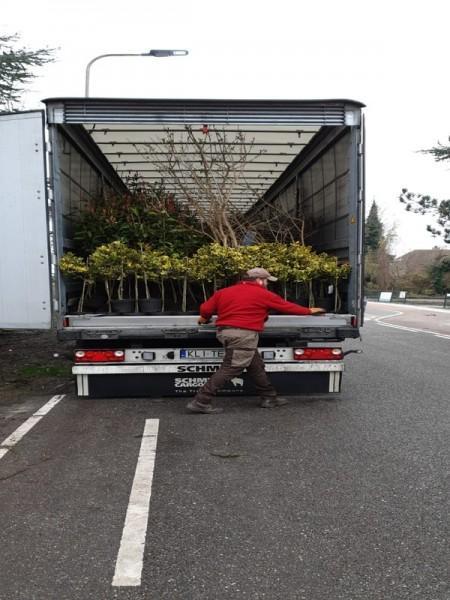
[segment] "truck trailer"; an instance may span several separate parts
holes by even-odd
[[[58,338],[76,343],[73,370],[79,397],[191,396],[219,366],[224,352],[215,338],[214,324],[198,326],[195,313],[114,314],[106,311],[75,313],[71,307],[74,287],[62,277],[58,267],[60,258],[74,247],[73,235],[79,213],[106,189],[126,192],[130,174],[150,183],[158,183],[160,177],[154,155],[169,133],[180,143],[187,126],[195,131],[215,127],[228,134],[239,132],[251,139],[257,156],[248,167],[247,180],[256,190],[237,189],[232,200],[242,213],[268,215],[272,210],[303,217],[305,243],[318,253],[325,253],[352,267],[349,277],[342,285],[340,310],[321,316],[297,317],[271,314],[260,337],[260,352],[272,381],[281,394],[316,394],[340,392],[347,339],[358,338],[363,321],[364,129],[363,104],[352,100],[231,100],[78,98],[51,98],[43,101],[46,109],[0,115],[0,195],[2,214],[0,245],[0,329],[57,329]],[[233,379],[222,393],[228,395],[247,395],[255,392],[245,375]]]

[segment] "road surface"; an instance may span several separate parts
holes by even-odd
[[[164,400],[127,399],[85,400],[68,394],[43,411],[50,398],[30,397],[24,403],[0,407],[0,440],[8,440],[0,464],[1,600],[241,600],[449,600],[450,592],[448,577],[448,516],[450,313],[437,314],[369,303],[363,335],[363,355],[348,355],[342,394],[338,397],[293,398],[288,407],[267,411],[257,408],[255,398],[218,400],[226,412],[215,416],[186,414],[182,399]],[[22,436],[11,443],[11,435],[21,427]],[[144,525],[143,543],[138,539]]]

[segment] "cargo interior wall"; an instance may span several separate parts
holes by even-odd
[[[105,190],[114,187],[124,187],[122,183],[114,180],[116,176],[101,153],[93,154],[91,141],[85,142],[85,133],[78,127],[51,127],[50,136],[52,152],[51,169],[54,187],[53,217],[56,223],[56,250],[58,260],[66,252],[76,250],[76,244],[74,237],[75,224],[78,220],[81,212],[87,209],[90,203],[103,194]],[[72,279],[70,282],[63,280],[57,268],[57,285],[60,313],[73,312],[80,293],[81,284]]]
[[[358,267],[356,254],[357,219],[352,216],[356,202],[355,193],[355,181],[357,166],[355,128],[342,126],[322,126],[267,192],[261,203],[257,203],[249,212],[257,211],[262,217],[274,208],[304,221],[304,243],[310,246],[317,252],[323,252],[336,257],[340,263],[351,263],[352,273],[349,280],[341,282],[339,313],[354,313],[356,302],[356,284],[358,280]],[[108,187],[124,192],[127,188],[102,151],[85,128],[79,125],[58,125],[51,128],[52,151],[54,155],[52,173],[56,184],[55,213],[57,236],[58,257],[75,248],[73,236],[75,223],[80,213]],[[67,290],[60,278],[61,313],[74,312],[79,292],[79,285],[71,283]]]
[[[336,257],[340,263],[354,263],[354,258],[351,254],[350,207],[351,202],[350,181],[351,134],[348,130],[344,135],[329,147],[309,166],[298,176],[299,202],[299,214],[304,220],[304,232],[305,244],[310,245],[318,252],[324,252]],[[342,303],[340,312],[353,312],[349,303],[350,279],[340,284],[340,299]],[[357,268],[356,264],[352,264],[352,269]]]
[[[266,196],[261,214],[274,207],[287,213],[293,217],[302,219],[304,224],[304,243],[318,252],[323,252],[336,257],[340,263],[350,263],[356,279],[357,264],[354,249],[356,230],[356,221],[351,218],[353,201],[351,180],[356,166],[353,151],[352,133],[350,128],[331,128],[324,127],[309,146],[299,155],[298,159],[285,173]],[[352,284],[352,276],[340,289],[342,305],[339,312],[352,312],[353,299]]]

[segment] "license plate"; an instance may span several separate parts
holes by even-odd
[[[224,355],[224,350],[219,348],[217,349],[197,349],[194,348],[190,349],[180,349],[180,359],[222,359]]]

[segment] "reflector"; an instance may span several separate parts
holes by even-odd
[[[294,360],[342,360],[343,356],[342,348],[303,348],[301,349],[294,349]]]
[[[106,362],[124,362],[125,354],[123,350],[107,349],[93,349],[91,350],[77,350],[75,353],[75,363],[83,363]]]

